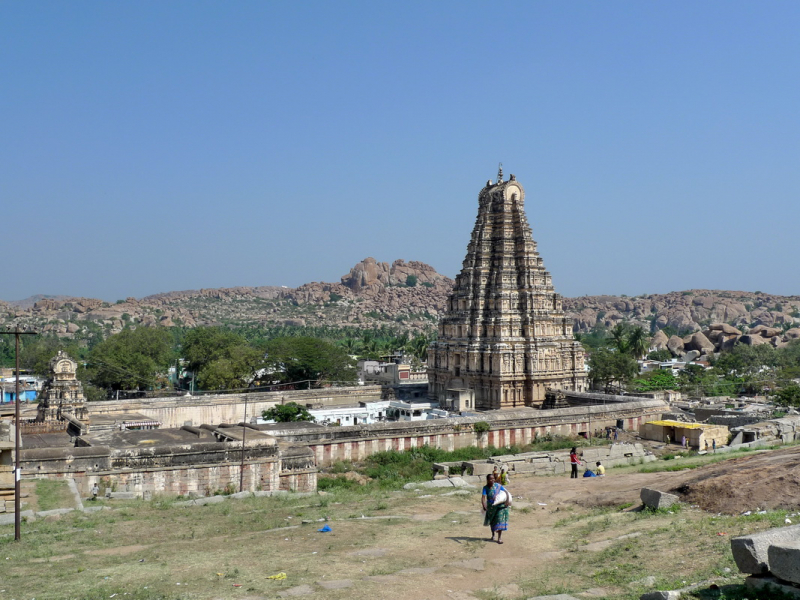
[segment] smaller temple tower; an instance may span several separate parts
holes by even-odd
[[[81,382],[76,377],[78,363],[61,350],[50,362],[50,376],[43,386],[40,397],[36,422],[69,421],[68,415],[81,422],[87,421],[88,412]]]

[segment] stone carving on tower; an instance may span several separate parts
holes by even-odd
[[[66,415],[70,415],[75,419],[82,421],[87,421],[88,412],[81,382],[76,378],[77,363],[64,352],[60,351],[50,362],[50,376],[45,383],[40,394],[36,422],[69,420]]]
[[[545,270],[524,211],[524,190],[513,174],[504,182],[501,167],[496,184],[490,180],[479,194],[478,214],[461,271],[457,277],[444,314],[439,323],[438,340],[430,345],[428,360],[429,398],[452,410],[489,410],[541,405],[548,389],[587,390],[587,382],[582,345],[572,337],[572,321],[564,315],[561,296],[555,293],[549,272]]]

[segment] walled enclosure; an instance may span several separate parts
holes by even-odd
[[[257,392],[245,394],[233,394],[134,399],[116,401],[94,402],[89,404],[89,418],[100,416],[113,418],[115,414],[138,413],[160,422],[162,428],[178,428],[187,424],[197,426],[204,424],[237,423],[244,420],[245,400],[247,401],[247,418],[261,415],[262,411],[284,402],[295,402],[303,406],[309,404],[320,407],[352,404],[359,401],[381,399],[381,386],[358,386],[309,390],[299,390],[279,392]]]
[[[342,427],[307,427],[294,423],[284,429],[269,426],[268,435],[246,440],[245,449],[244,490],[316,490],[317,468],[341,460],[360,460],[377,452],[389,450],[401,451],[426,445],[449,450],[476,445],[501,447],[528,444],[537,437],[549,434],[570,436],[614,425],[637,431],[644,422],[658,419],[669,407],[661,400],[607,396],[605,405],[586,405],[550,410],[528,408],[484,412],[478,416],[420,421],[405,421]],[[231,486],[238,491],[242,445],[240,441],[193,442],[114,448],[107,446],[29,449],[23,451],[21,459],[24,477],[74,478],[84,496],[94,483],[136,493],[207,494]],[[489,432],[475,433],[474,425],[479,422],[489,423]],[[589,401],[584,393],[574,401]],[[250,429],[258,430],[266,426],[248,425]]]
[[[528,444],[536,438],[547,434],[569,436],[620,424],[626,429],[637,430],[644,422],[657,419],[669,408],[664,401],[650,399],[552,410],[525,409],[492,411],[473,417],[382,423],[373,425],[299,429],[273,430],[269,433],[280,439],[306,445],[313,451],[318,466],[327,466],[338,460],[361,460],[374,453],[391,450],[401,451],[426,445],[450,451],[472,445],[501,447]],[[490,430],[485,435],[474,432],[474,424],[482,421],[490,424]]]
[[[73,478],[82,494],[87,496],[93,484],[142,494],[155,493],[208,495],[232,485],[239,492],[240,468],[242,457],[242,442],[201,442],[189,444],[175,444],[145,448],[111,448],[107,446],[29,449],[22,452],[21,464],[25,477]],[[274,439],[257,439],[245,443],[243,490],[264,490],[316,491],[316,469],[312,453],[305,447],[276,442]]]

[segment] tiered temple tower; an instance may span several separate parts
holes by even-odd
[[[40,394],[36,422],[42,422],[67,420],[67,414],[80,421],[86,421],[88,416],[82,384],[77,378],[77,363],[61,350],[51,360],[49,365],[51,373]]]
[[[504,182],[501,168],[496,183],[489,181],[480,193],[478,214],[461,272],[457,277],[445,313],[439,324],[438,340],[430,346],[428,360],[429,397],[452,410],[488,410],[541,405],[547,388],[585,391],[587,386],[582,345],[572,336],[572,322],[564,315],[561,296],[555,293],[549,272],[545,270],[524,211],[524,190],[513,174]]]

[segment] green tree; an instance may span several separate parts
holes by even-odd
[[[779,405],[784,406],[800,406],[800,387],[796,383],[792,383],[777,390],[772,396],[774,402]]]
[[[44,377],[49,376],[49,362],[59,351],[64,351],[72,358],[79,361],[83,353],[76,342],[54,336],[38,336],[31,340],[26,340],[20,351],[20,368],[29,370],[36,375]]]
[[[587,333],[574,333],[575,340],[579,340],[588,353],[595,349],[606,347],[608,343],[608,329],[600,323],[598,323]]]
[[[263,418],[267,420],[273,420],[277,422],[314,422],[314,418],[307,409],[294,402],[289,402],[285,404],[280,404],[265,410],[262,413]]]
[[[250,384],[258,371],[265,364],[263,351],[249,344],[243,336],[229,330],[218,327],[203,327],[188,331],[183,339],[182,354],[187,364],[187,369],[193,372],[201,389],[214,390],[244,388]]]
[[[672,360],[672,354],[667,348],[663,348],[650,353],[647,356],[648,359],[657,361],[662,362],[666,362]]]
[[[112,390],[151,389],[157,386],[159,377],[165,373],[173,358],[170,333],[163,329],[141,327],[134,330],[125,330],[104,340],[95,346],[89,354],[87,368],[87,375],[92,384],[99,387]]]
[[[629,330],[627,336],[627,343],[628,351],[634,358],[639,359],[645,355],[649,347],[650,339],[649,337],[642,327],[636,326]]]
[[[409,349],[412,355],[421,362],[425,362],[427,359],[428,349],[431,340],[426,334],[419,334],[412,339],[409,343]]]
[[[607,394],[611,387],[614,382],[623,385],[632,379],[638,372],[638,364],[629,354],[602,348],[591,353],[588,363],[590,368],[589,378],[593,383],[603,385]]]
[[[416,286],[418,281],[418,277],[414,275],[408,275],[406,281],[406,286],[410,287],[414,287]]]
[[[628,325],[623,323],[619,323],[613,327],[610,332],[611,342],[620,354],[626,354],[629,352],[630,348],[629,342],[630,330]]]
[[[200,327],[189,330],[184,336],[181,349],[181,356],[186,362],[186,369],[198,373],[204,366],[217,359],[225,356],[231,348],[247,345],[247,341],[239,334],[221,327]]]
[[[642,378],[638,378],[633,382],[633,386],[636,391],[642,392],[646,392],[664,390],[672,390],[678,388],[678,380],[674,375],[671,370],[658,370],[645,374]]]
[[[357,355],[359,351],[361,346],[360,341],[352,337],[347,337],[339,341],[338,344],[350,355]]]
[[[326,341],[308,337],[286,337],[271,340],[265,344],[266,364],[271,377],[278,381],[288,383],[310,381],[313,387],[319,387],[326,382],[356,382],[355,362],[347,353],[345,349]]]

